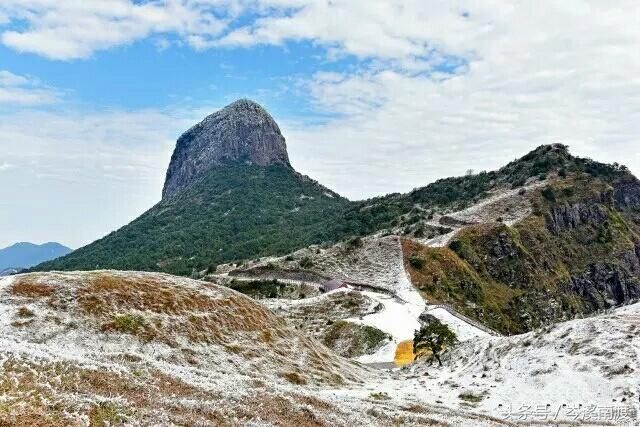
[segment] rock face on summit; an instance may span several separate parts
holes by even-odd
[[[217,166],[236,164],[252,164],[262,166],[277,164],[290,166],[285,140],[277,124],[264,108],[250,100],[242,99],[209,116],[186,132],[179,138],[168,169],[163,194],[163,200],[170,198],[189,186],[200,178],[208,171]]]

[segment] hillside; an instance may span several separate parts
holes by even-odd
[[[597,179],[610,183],[617,179],[632,179],[631,174],[622,166],[605,164],[589,159],[576,157],[570,154],[567,146],[559,144],[541,146],[495,171],[485,171],[460,177],[445,178],[405,194],[396,193],[364,201],[354,202],[345,216],[345,229],[356,234],[365,235],[381,230],[386,230],[395,234],[404,234],[419,238],[430,235],[434,236],[447,232],[450,225],[463,225],[465,221],[447,221],[447,217],[439,221],[433,221],[448,213],[460,211],[483,202],[494,192],[512,190],[516,192],[523,187],[546,181],[547,179],[562,180],[571,175],[580,175],[584,180]],[[502,213],[508,218],[509,211]]]
[[[211,170],[195,184],[176,195],[161,202],[130,224],[98,241],[61,259],[38,266],[38,270],[90,270],[107,268],[125,270],[161,271],[187,275],[213,268],[220,262],[247,259],[275,253],[286,253],[294,249],[335,238],[335,224],[339,222],[347,201],[319,184],[285,166],[275,165],[266,167],[239,164],[231,166],[221,166]]]
[[[640,182],[626,173],[596,176],[580,173],[568,173],[566,177],[550,180],[544,185],[521,195],[532,211],[510,224],[502,222],[495,216],[503,216],[501,210],[494,213],[494,221],[473,222],[461,227],[444,245],[407,239],[404,243],[405,264],[414,284],[428,301],[452,304],[457,310],[507,334],[521,333],[554,322],[640,300]]]
[[[297,278],[317,283],[330,278],[340,278],[388,290],[417,307],[421,298],[430,305],[445,305],[504,334],[522,333],[547,324],[637,301],[640,297],[640,182],[623,168],[572,157],[563,145],[541,147],[496,172],[455,179],[462,188],[475,189],[465,193],[454,203],[444,201],[448,179],[406,195],[391,195],[386,198],[369,201],[367,207],[356,209],[379,212],[411,209],[388,224],[381,232],[362,239],[351,239],[336,245],[302,249],[286,256],[246,262],[241,266],[221,267],[218,272],[236,277]],[[416,299],[402,282],[405,268],[420,296]],[[431,198],[421,199],[415,194],[427,193],[444,204],[436,206]],[[395,237],[388,233],[402,236],[401,251]],[[485,186],[478,185],[489,176],[494,176]],[[536,175],[522,182],[522,176],[529,176],[536,171]],[[370,216],[375,221],[382,217]]]
[[[640,331],[638,304],[604,315],[568,322],[515,337],[479,337],[465,342],[445,355],[445,368],[432,367],[420,362],[407,369],[392,371],[369,369],[337,356],[250,298],[215,284],[156,273],[98,271],[82,273],[38,273],[0,279],[0,391],[0,425],[35,426],[171,425],[234,426],[246,425],[347,426],[427,425],[432,426],[512,426],[516,422],[582,421],[595,424],[629,425],[637,421],[636,402],[640,385],[637,378]],[[592,407],[615,407],[615,413],[586,411]],[[524,405],[547,408],[547,412],[533,411],[522,413]]]
[[[222,286],[156,273],[98,271],[82,273],[37,273],[0,279],[0,388],[0,425],[26,426],[183,425],[218,426],[261,425],[266,426],[321,426],[388,425],[445,426],[449,425],[496,426],[507,424],[482,415],[472,414],[463,409],[419,404],[405,392],[396,402],[380,398],[368,385],[374,378],[391,381],[400,391],[405,381],[395,380],[385,371],[375,372],[340,357],[296,329],[250,298]]]
[[[519,425],[591,425],[596,426],[613,425],[636,426],[640,423],[638,404],[640,393],[639,359],[640,345],[640,304],[635,304],[601,315],[557,324],[514,337],[482,337],[463,343],[445,355],[444,368],[431,367],[425,363],[417,363],[408,370],[404,385],[408,390],[413,390],[416,399],[425,403],[445,402],[482,413],[488,413]],[[398,396],[393,383],[375,385],[390,395]]]
[[[109,269],[159,271],[199,278],[235,270],[245,275],[276,267],[279,277],[307,277],[316,283],[335,277],[361,281],[396,292],[408,290],[413,312],[419,313],[425,304],[414,291],[430,304],[444,304],[505,334],[521,333],[548,323],[632,302],[640,297],[640,183],[623,167],[572,156],[564,144],[543,145],[496,171],[443,179],[406,194],[396,194],[352,203],[291,168],[284,140],[276,123],[261,106],[243,99],[206,118],[179,139],[168,170],[163,200],[130,224],[100,240],[61,259],[39,265],[35,270],[78,270]],[[363,240],[370,250],[351,256],[363,239],[352,236],[371,236],[374,240]],[[387,235],[402,236],[402,246],[380,240]],[[384,331],[397,339],[411,333]],[[405,284],[404,268],[412,281]],[[284,256],[275,263],[271,256]]]
[[[0,271],[11,269],[22,269],[31,267],[41,263],[47,261],[63,256],[71,252],[71,249],[58,243],[47,243],[40,245],[25,242],[21,242],[0,250]]]

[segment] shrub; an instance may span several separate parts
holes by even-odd
[[[120,331],[129,332],[133,332],[137,331],[140,327],[144,325],[144,317],[140,315],[126,314],[124,315],[120,315],[115,317],[112,323],[113,329]]]
[[[425,266],[426,261],[424,258],[417,254],[412,254],[410,258],[409,259],[409,264],[414,268],[420,270]]]
[[[464,392],[460,394],[459,393],[459,398],[467,402],[476,403],[480,402],[483,398],[483,396],[475,394],[471,392]]]
[[[17,314],[18,317],[25,318],[34,317],[35,315],[35,313],[33,311],[26,307],[23,306],[18,309]]]
[[[547,200],[552,202],[556,200],[555,194],[553,188],[549,187],[547,187],[542,190],[542,196]]]
[[[354,248],[361,247],[363,244],[361,237],[357,236],[353,237],[347,241],[347,247],[350,248]]]
[[[314,264],[310,257],[307,256],[307,257],[302,258],[299,263],[300,267],[303,268],[309,268],[313,266]]]

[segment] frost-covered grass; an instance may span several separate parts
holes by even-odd
[[[335,355],[324,346],[305,336],[260,304],[241,294],[220,286],[161,274],[102,271],[77,273],[51,273],[24,275],[0,280],[0,425],[86,426],[92,424],[239,426],[243,425],[316,426],[403,425],[443,425],[450,420],[465,421],[469,416],[448,410],[407,411],[402,403],[371,401],[361,388],[373,377],[388,377],[386,371],[374,372]],[[344,390],[347,395],[343,398],[331,390]],[[16,326],[16,320],[30,321]]]
[[[208,283],[150,273],[94,272],[18,276],[0,280],[0,421],[13,425],[87,425],[90,421],[150,425],[294,425],[298,426],[423,425],[512,425],[505,410],[526,404],[623,406],[639,402],[640,305],[623,308],[612,314],[564,323],[549,329],[512,337],[478,337],[465,341],[445,356],[444,369],[417,363],[408,369],[372,371],[339,357],[320,344],[308,338],[256,302],[236,292]],[[25,286],[49,286],[48,292],[15,292]],[[138,330],[153,326],[157,334],[149,340]],[[102,328],[107,318],[121,325],[123,330]],[[395,299],[398,312],[408,304]],[[17,327],[16,319],[26,319],[30,322]],[[211,315],[218,316],[210,323],[201,319]],[[406,334],[398,325],[397,336]]]
[[[612,314],[570,321],[544,329],[513,337],[481,337],[465,341],[445,355],[443,369],[419,361],[407,371],[400,371],[396,376],[400,381],[388,380],[370,383],[369,387],[385,392],[401,401],[414,399],[422,403],[441,404],[454,408],[466,408],[497,417],[545,424],[544,414],[553,413],[546,421],[557,419],[567,422],[583,421],[595,424],[639,425],[638,411],[640,406],[640,303],[615,310]]]

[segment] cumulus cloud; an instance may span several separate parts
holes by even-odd
[[[0,37],[3,44],[18,51],[38,54],[52,59],[65,60],[89,57],[93,52],[125,44],[142,39],[154,34],[173,33],[186,39],[196,35],[216,36],[224,27],[224,19],[218,17],[215,10],[221,10],[225,14],[235,9],[229,5],[222,9],[217,9],[228,2],[220,1],[174,0],[136,2],[129,0],[106,0],[86,1],[64,0],[4,0],[0,6],[0,15],[6,16],[5,22],[17,21],[27,23],[26,27],[18,29],[6,29]]]
[[[12,73],[5,70],[0,70],[0,105],[5,104],[14,105],[34,105],[51,104],[57,102],[60,97],[59,91],[44,86],[38,81],[34,79]]]
[[[376,51],[377,38],[364,36],[360,25],[353,25],[353,37],[344,24],[342,33],[334,28],[325,34],[310,27],[318,42],[332,44],[354,55],[368,55],[379,60],[342,73],[318,73],[308,81],[308,92],[319,111],[338,113],[338,118],[321,125],[290,124],[290,137],[306,143],[291,156],[299,161],[302,168],[352,197],[404,190],[453,174],[463,174],[466,169],[493,169],[542,143],[563,142],[569,144],[575,153],[607,161],[627,164],[635,173],[640,173],[640,158],[636,140],[640,131],[640,57],[634,53],[640,48],[640,35],[633,22],[640,12],[637,2],[602,3],[578,1],[546,2],[544,8],[529,2],[496,3],[490,2],[459,3],[457,7],[424,2],[415,5],[413,13],[423,21],[423,33],[413,31],[410,18],[404,21],[389,8],[386,13],[397,28],[392,34],[405,39],[414,47],[424,46],[425,58],[430,47],[436,46],[441,55],[464,58],[464,65],[448,69],[439,62],[415,60],[411,49],[401,50],[409,55],[398,56],[383,42]],[[247,32],[257,36],[266,32],[279,39],[302,37],[306,14],[304,9],[289,16],[255,23]],[[358,22],[371,16],[350,14],[346,22]],[[288,22],[299,15],[302,20],[293,28]],[[345,15],[356,6],[340,8]]]

